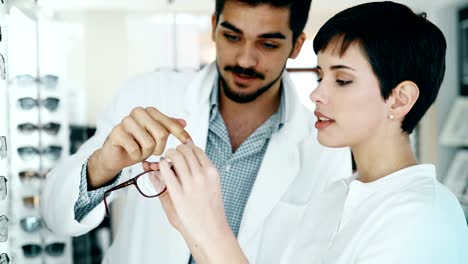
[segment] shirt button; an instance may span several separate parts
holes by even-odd
[[[224,168],[225,171],[228,172],[230,171],[231,167],[230,163],[229,165],[228,163]]]

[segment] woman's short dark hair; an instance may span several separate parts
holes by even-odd
[[[224,6],[227,1],[234,1],[242,3],[253,6],[257,6],[263,4],[268,4],[275,7],[288,7],[290,11],[289,26],[293,33],[293,41],[294,43],[303,31],[307,22],[310,8],[312,0],[216,0],[215,15],[216,13],[216,21],[219,21],[219,18],[223,10]]]
[[[444,78],[445,70],[446,41],[443,34],[438,27],[426,19],[426,13],[417,14],[404,5],[388,1],[362,4],[342,11],[330,19],[322,26],[314,40],[314,53],[330,48],[338,51],[341,56],[345,53],[350,44],[354,42],[359,43],[380,83],[381,96],[386,100],[397,85],[404,81],[412,81],[418,86],[420,93],[415,105],[405,117],[400,128],[410,135],[425,113],[435,100]],[[341,45],[341,47],[329,47],[329,44]]]

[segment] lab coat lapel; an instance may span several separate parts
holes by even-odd
[[[298,173],[300,166],[299,144],[305,136],[311,136],[311,126],[304,124],[305,120],[310,117],[305,116],[306,113],[298,98],[291,81],[286,73],[283,77],[283,82],[285,89],[286,103],[285,112],[285,125],[279,132],[272,135],[255,183],[245,209],[243,218],[238,236],[239,243],[243,246],[262,224],[275,206],[280,200]]]
[[[187,125],[186,130],[190,133],[195,144],[205,150],[209,123],[209,99],[214,83],[217,78],[217,70],[214,62],[204,68],[195,78],[187,89],[187,92],[184,99],[185,110],[184,115],[186,117]]]

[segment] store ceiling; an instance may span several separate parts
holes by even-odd
[[[112,10],[139,11],[164,11],[168,10],[206,12],[211,12],[214,8],[215,0],[39,0],[40,4],[55,10],[73,10],[77,11],[88,10]],[[326,12],[334,10],[340,10],[347,7],[370,1],[362,0],[313,0],[313,10],[318,12],[322,11]],[[429,7],[448,5],[452,5],[466,3],[466,0],[432,0]],[[428,6],[428,0],[399,0],[401,2],[411,6],[424,8]],[[15,0],[18,1],[29,1],[27,0]]]

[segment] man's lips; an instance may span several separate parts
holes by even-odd
[[[242,84],[247,84],[257,79],[257,77],[246,75],[239,74],[235,73],[233,73],[233,74],[235,81],[236,82]]]

